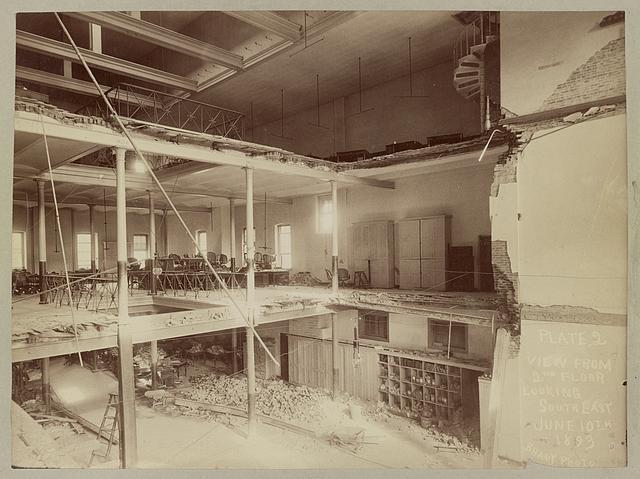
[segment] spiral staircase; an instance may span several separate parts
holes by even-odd
[[[497,39],[498,31],[498,23],[497,14],[493,12],[482,12],[477,15],[474,20],[467,24],[459,34],[454,45],[453,53],[454,57],[454,87],[459,94],[466,99],[479,99],[481,92],[484,62],[483,63],[484,51],[487,44]]]

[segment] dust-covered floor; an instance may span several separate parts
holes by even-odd
[[[387,416],[372,418],[363,413],[360,418],[352,419],[345,400],[334,401],[324,397],[320,405],[326,413],[326,428],[345,431],[363,429],[365,443],[357,453],[341,447],[332,446],[322,438],[315,439],[275,427],[259,423],[255,437],[250,440],[246,438],[246,419],[229,416],[217,420],[206,417],[176,415],[144,406],[138,407],[138,438],[139,468],[283,468],[288,469],[313,468],[482,468],[482,456],[477,452],[438,451],[434,446],[442,443],[438,437],[430,436],[427,430],[401,417]]]
[[[278,380],[258,381],[258,411],[313,433],[303,434],[288,429],[259,422],[254,437],[247,439],[247,419],[231,414],[221,414],[177,404],[175,398],[206,402],[207,397],[215,397],[213,402],[246,410],[246,380],[244,376],[231,377],[213,374],[210,368],[200,364],[191,366],[178,387],[167,391],[171,399],[163,403],[147,397],[139,397],[136,404],[138,456],[137,468],[215,468],[219,469],[252,468],[293,469],[316,468],[482,468],[483,458],[476,449],[436,430],[423,428],[414,420],[389,414],[384,407],[344,395],[334,399],[325,391],[290,385]],[[97,421],[106,404],[108,391],[114,386],[114,378],[104,373],[93,373],[77,364],[65,366],[56,361],[52,368],[52,385],[60,390],[56,397],[71,407],[76,398],[83,397],[84,384],[92,391],[96,390],[96,381],[105,381],[104,387],[89,402],[96,407],[87,406],[84,400],[72,407],[79,413],[90,412],[92,422]],[[98,442],[94,433],[79,434],[67,423],[54,422],[44,426],[53,437],[60,450],[69,455],[82,467],[87,467],[93,450],[105,450],[104,441]],[[94,457],[93,468],[118,468],[118,446],[114,444],[109,461]],[[336,442],[335,437],[345,438],[358,437],[355,443]],[[289,402],[293,406],[281,407],[280,402]]]

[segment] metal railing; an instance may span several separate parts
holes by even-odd
[[[95,311],[113,311],[118,309],[118,278],[116,273],[104,273],[94,277],[87,274],[70,274],[71,286],[71,299],[67,288],[65,276],[53,273],[45,275],[45,288],[48,303],[58,307],[67,307],[71,305],[77,309],[85,309]],[[162,273],[156,277],[157,294],[179,296],[193,296],[195,300],[200,296],[209,297],[213,292],[214,298],[223,299],[222,290],[213,273],[205,271],[174,271]],[[130,296],[139,295],[148,296],[152,272],[143,270],[128,271],[128,287]],[[236,300],[242,301],[245,295],[246,281],[246,274],[223,271],[217,271],[219,275],[233,294]]]
[[[134,121],[144,122],[242,140],[244,136],[244,115],[239,112],[142,87],[125,83],[120,83],[105,92],[119,116]],[[101,98],[97,97],[76,111],[77,114],[101,117],[108,120],[109,113]]]
[[[490,40],[490,37],[497,37],[499,28],[497,12],[481,12],[476,18],[463,28],[463,29],[458,35],[453,46],[453,51],[454,69],[458,67],[458,63],[460,59],[470,54],[472,47],[486,43]]]

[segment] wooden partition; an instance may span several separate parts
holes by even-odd
[[[332,390],[332,363],[331,340],[313,339],[289,334],[289,382]],[[378,375],[377,353],[374,349],[367,347],[354,348],[352,343],[339,343],[339,361],[340,379],[339,384],[341,392],[345,392],[361,399],[374,401],[378,400]]]

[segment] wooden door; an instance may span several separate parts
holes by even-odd
[[[434,217],[420,220],[420,238],[421,258],[444,258],[446,254],[445,226],[444,217]]]
[[[420,287],[420,220],[405,220],[398,223],[399,275],[399,285],[401,289],[411,289]]]
[[[388,288],[393,287],[394,278],[393,271],[393,234],[392,223],[387,221],[375,221],[377,222],[353,224],[353,230],[354,271],[364,271],[367,276],[370,285],[374,287]]]
[[[420,274],[420,259],[400,259],[399,272],[400,272],[399,281],[399,285],[401,289],[410,289],[419,288],[421,279]]]
[[[420,220],[405,220],[399,222],[398,226],[399,256],[400,260],[405,259],[420,259]]]
[[[421,287],[437,291],[444,291],[446,288],[446,271],[445,258],[430,258],[430,259],[421,259],[421,270],[420,275],[421,283]]]

